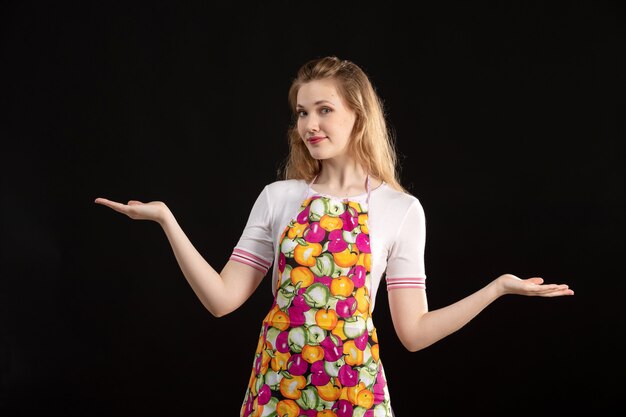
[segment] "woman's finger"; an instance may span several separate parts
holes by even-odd
[[[94,202],[105,206],[106,206],[113,209],[113,210],[126,214],[128,214],[128,209],[127,211],[128,206],[124,204],[106,199],[104,198],[97,198]]]
[[[526,279],[526,281],[531,283],[533,284],[540,285],[544,283],[544,282],[543,278],[539,277],[534,277]]]
[[[530,295],[546,296],[569,295],[573,295],[573,291],[569,287],[567,284],[545,284],[530,289],[528,293]]]
[[[96,198],[95,202],[108,207],[116,211],[124,214],[133,219],[140,220],[146,220],[159,221],[159,219],[163,217],[163,213],[168,209],[162,201],[154,201],[147,203],[137,200],[129,200],[127,205],[125,204],[103,198]]]

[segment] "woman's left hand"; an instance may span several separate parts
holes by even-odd
[[[574,291],[566,284],[544,284],[543,278],[539,277],[534,277],[525,279],[521,279],[511,274],[503,274],[495,280],[496,285],[498,289],[498,293],[502,295],[507,294],[513,294],[531,296],[551,297],[569,295],[574,295]]]

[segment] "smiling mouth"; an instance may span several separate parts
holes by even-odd
[[[326,138],[324,137],[315,137],[308,139],[308,142],[312,144],[315,144],[320,142]]]

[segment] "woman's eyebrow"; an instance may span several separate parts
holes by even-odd
[[[314,106],[327,103],[328,104],[335,104],[327,100],[319,100],[314,103]],[[297,104],[296,108],[304,108],[306,107],[300,104]]]

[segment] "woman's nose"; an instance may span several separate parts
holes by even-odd
[[[312,132],[317,132],[319,129],[319,124],[317,118],[314,116],[309,116],[307,119],[306,127],[307,131]]]

